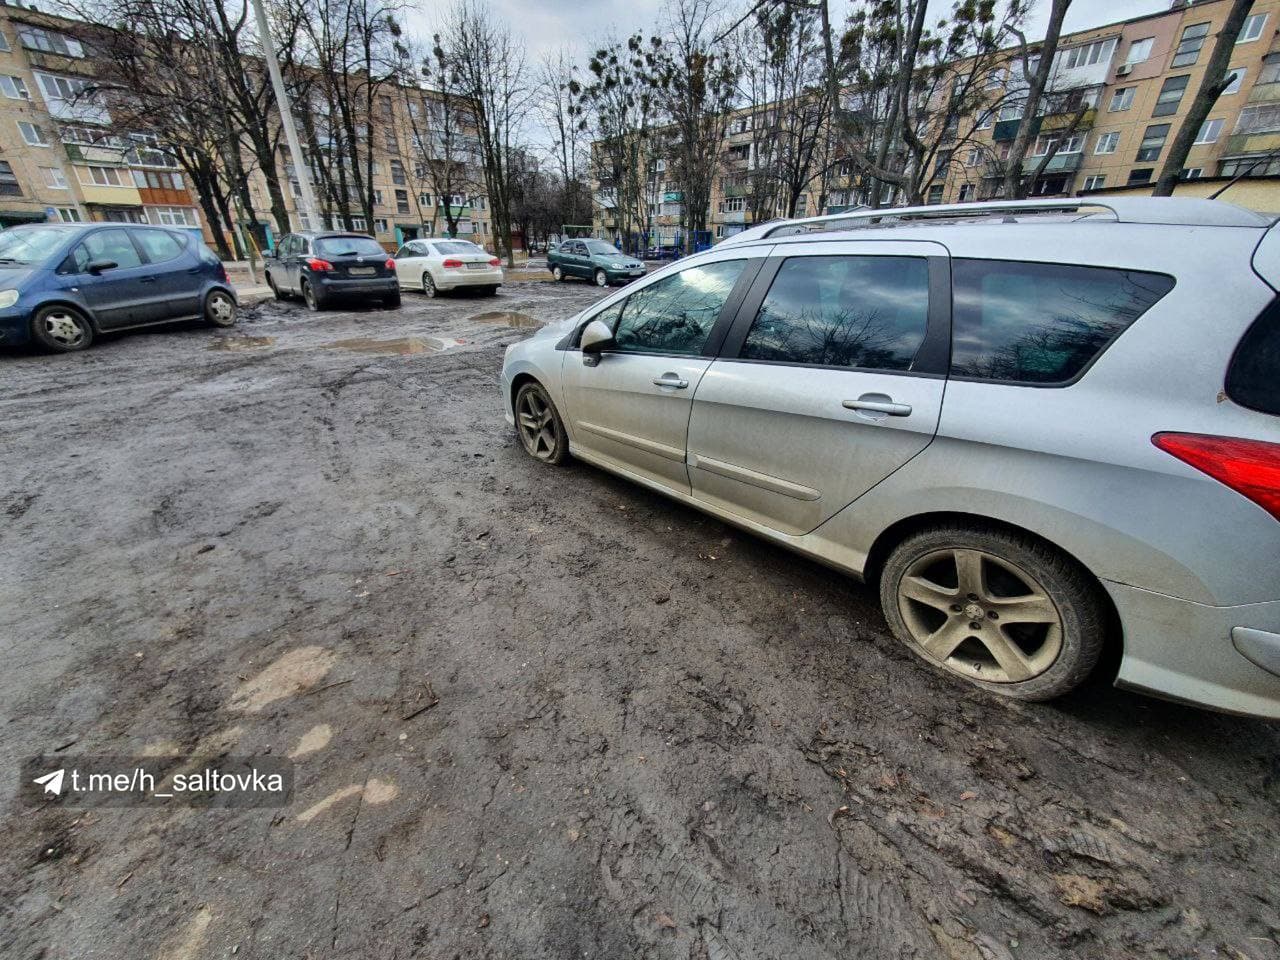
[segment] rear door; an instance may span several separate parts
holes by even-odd
[[[150,271],[124,227],[111,227],[92,232],[73,248],[64,267],[68,272],[76,276],[81,295],[103,329],[114,329],[149,322],[153,287]],[[117,265],[96,274],[88,272],[88,266],[95,261],[111,261]]]
[[[589,318],[605,321],[615,332],[616,346],[607,352],[585,356],[575,345],[566,351],[561,366],[570,432],[577,450],[687,496],[690,488],[685,458],[691,400],[727,331],[736,307],[749,286],[751,274],[763,260],[743,253],[727,254],[649,283]]]
[[[191,240],[187,237],[172,231],[158,229],[130,228],[129,232],[136,245],[141,249],[151,270],[148,299],[145,312],[150,320],[167,320],[197,316],[200,311],[200,296],[203,286],[202,269],[198,259],[190,251]]]
[[[807,534],[903,465],[931,442],[939,422],[949,351],[950,282],[947,250],[928,242],[840,242],[781,245],[758,275],[718,359],[710,365],[695,394],[689,427],[688,456],[693,497],[788,535]]]

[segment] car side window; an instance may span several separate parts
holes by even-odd
[[[141,266],[142,260],[124,228],[115,228],[93,232],[74,248],[70,256],[76,272],[86,272],[92,262],[105,260],[114,261],[119,269]]]
[[[130,233],[133,238],[142,248],[149,262],[155,264],[162,263],[179,257],[185,248],[185,243],[177,236],[166,231],[154,230],[131,230]]]
[[[1172,276],[1131,270],[1057,264],[959,258],[953,261],[953,338],[951,375],[1015,383],[1064,384],[1073,380],[1106,349],[1113,340],[1175,286]]]
[[[399,259],[406,258],[413,255],[414,252],[409,245],[402,245],[396,252],[394,256],[395,259]]]
[[[700,354],[746,261],[740,259],[723,261],[689,268],[644,287],[621,302],[621,314],[614,329],[616,349],[623,352],[692,355]]]
[[[925,338],[929,309],[929,271],[926,257],[852,256],[793,257],[783,261],[741,347],[739,358],[776,362],[885,370],[908,370]]]
[[[277,256],[282,259],[289,257],[292,253],[293,249],[294,239],[293,235],[286,235],[278,241],[277,250]]]

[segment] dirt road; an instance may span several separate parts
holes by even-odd
[[[1279,735],[1274,725],[1213,715],[1097,687],[1048,707],[1001,703],[932,675],[893,644],[869,589],[582,464],[555,471],[527,459],[504,424],[496,384],[503,344],[528,333],[517,326],[567,316],[599,295],[587,285],[509,286],[498,299],[406,297],[404,309],[308,314],[298,306],[265,306],[229,336],[196,327],[108,339],[79,356],[0,355],[0,762],[12,787],[20,759],[39,753],[292,756],[298,767],[292,803],[279,810],[33,809],[0,799],[0,956],[7,958],[710,958],[1280,957]]]

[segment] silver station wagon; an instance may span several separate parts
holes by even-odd
[[[1090,198],[882,210],[760,225],[675,264],[508,349],[501,379],[507,415],[528,454],[551,465],[575,456],[877,585],[891,631],[927,663],[994,693],[1040,701],[1068,692],[1092,673],[1106,644],[1120,644],[1118,685],[1239,714],[1280,717],[1280,234],[1272,219],[1222,202],[1196,199]]]

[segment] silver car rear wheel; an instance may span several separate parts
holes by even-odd
[[[892,630],[909,648],[932,665],[992,691],[1024,699],[1043,700],[1063,694],[1083,681],[1098,661],[1104,638],[1104,618],[1096,587],[1079,566],[1044,542],[1011,531],[975,528],[942,528],[911,535],[890,554],[881,577],[881,601]]]

